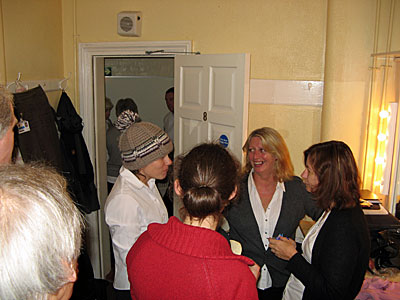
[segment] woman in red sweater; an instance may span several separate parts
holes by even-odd
[[[249,267],[255,265],[253,261],[245,257],[233,254],[227,241],[220,233],[215,232],[223,210],[236,195],[238,184],[239,163],[225,149],[218,145],[209,143],[197,146],[177,162],[178,168],[174,185],[175,191],[183,202],[182,213],[182,221],[172,216],[167,224],[150,224],[147,231],[143,233],[128,253],[127,259],[128,273],[132,299],[258,299],[256,287],[256,279]]]

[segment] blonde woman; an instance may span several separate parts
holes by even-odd
[[[306,214],[316,220],[320,215],[322,210],[317,207],[310,194],[306,190],[302,180],[293,174],[293,168],[288,150],[284,140],[278,132],[271,128],[265,127],[254,130],[248,138],[243,148],[246,156],[245,174],[241,183],[240,195],[237,205],[232,205],[227,212],[227,218],[230,227],[229,238],[240,242],[243,249],[242,254],[254,260],[261,267],[261,275],[257,283],[259,299],[266,299],[270,300],[282,298],[283,291],[290,274],[285,268],[287,263],[274,255],[270,250],[268,238],[283,235],[294,239],[296,230],[301,220]]]

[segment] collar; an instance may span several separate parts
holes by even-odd
[[[228,241],[220,234],[215,231],[205,228],[198,227],[185,224],[175,217],[171,217],[167,224],[160,224],[154,223],[149,225],[148,232],[152,239],[157,243],[175,252],[186,255],[203,258],[219,258],[238,259],[249,265],[253,264],[252,260],[246,257],[236,255],[232,253]]]
[[[249,184],[249,188],[251,188],[251,191],[248,192],[251,192],[256,188],[253,176],[254,170],[255,169],[252,169],[249,174],[249,178],[248,180]],[[277,182],[276,189],[280,189],[284,192],[286,192],[285,187],[285,186],[284,182]]]
[[[135,175],[128,169],[123,166],[122,166],[120,170],[120,176],[121,176],[126,179],[137,189],[147,188],[148,189],[153,189],[155,186],[155,179],[153,178],[148,180],[148,186],[145,184]]]

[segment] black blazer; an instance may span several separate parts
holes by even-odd
[[[272,283],[273,287],[284,287],[291,273],[285,269],[288,262],[278,258],[272,253],[270,249],[266,251],[261,238],[257,222],[253,213],[249,197],[248,188],[248,174],[241,182],[240,196],[237,203],[233,204],[227,209],[226,216],[230,229],[229,234],[229,238],[240,242],[242,246],[242,255],[246,256],[252,259],[261,267],[265,264],[268,269],[272,279]],[[323,211],[315,206],[315,201],[311,199],[311,194],[307,192],[301,179],[295,176],[293,179],[284,183],[285,187],[285,191],[283,195],[281,211],[275,229],[273,236],[280,234],[294,239],[296,230],[300,221],[306,214],[316,221]]]
[[[303,299],[354,299],[359,292],[363,282],[365,273],[367,269],[369,260],[370,246],[369,233],[363,213],[360,207],[341,210],[333,209],[321,229],[314,243],[312,254],[312,262],[310,265],[299,253],[293,256],[288,262],[287,269],[297,277],[305,286]]]

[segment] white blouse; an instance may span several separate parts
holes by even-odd
[[[130,290],[130,285],[128,279],[126,261],[126,256],[130,249],[139,237],[147,228],[150,223],[165,223],[169,220],[167,210],[156,186],[154,179],[150,179],[147,186],[142,182],[130,171],[122,166],[120,170],[120,174],[114,186],[105,203],[105,219],[110,231],[115,260],[115,269],[114,288],[120,290]]]
[[[331,211],[324,213],[319,219],[311,228],[304,239],[302,246],[302,251],[303,251],[302,255],[306,260],[307,262],[311,264],[312,254],[313,247],[316,239],[321,229],[328,217]],[[291,274],[285,288],[282,300],[289,300],[302,299],[305,287],[300,280]]]
[[[279,217],[282,204],[283,195],[285,191],[284,183],[278,182],[274,193],[270,203],[265,211],[263,206],[254,182],[253,175],[254,170],[252,170],[249,175],[248,180],[248,185],[249,195],[251,206],[259,228],[260,235],[264,245],[266,251],[269,247],[269,242],[268,238],[272,238]],[[264,264],[263,266],[260,266],[260,277],[257,283],[257,288],[262,289],[270,288],[272,285],[272,279],[269,273],[268,267]]]

